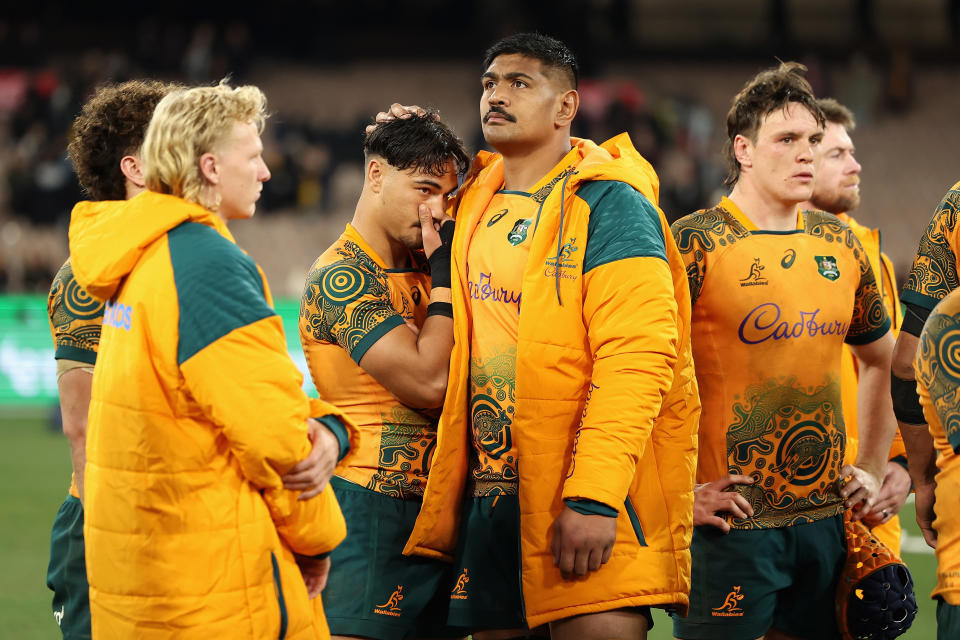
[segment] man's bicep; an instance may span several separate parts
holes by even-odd
[[[418,356],[417,343],[417,334],[401,319],[400,324],[395,324],[365,349],[358,362],[361,367],[389,391],[401,396],[410,382],[410,363]]]
[[[870,367],[889,367],[895,343],[892,332],[888,329],[885,333],[878,338],[870,342],[863,344],[850,344],[849,347],[856,358],[860,361],[863,366]]]
[[[851,239],[855,247],[855,253],[859,268],[859,281],[855,294],[853,311],[848,332],[844,341],[851,346],[863,345],[877,341],[890,331],[891,324],[875,274],[865,252],[856,237],[848,230]]]

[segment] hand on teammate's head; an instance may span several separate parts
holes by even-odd
[[[398,103],[392,103],[386,112],[380,112],[376,115],[374,123],[367,125],[365,129],[366,134],[371,133],[379,124],[391,121],[397,118],[406,119],[413,115],[424,115],[428,112],[418,105],[402,105]]]

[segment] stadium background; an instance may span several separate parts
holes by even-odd
[[[834,96],[855,110],[859,125],[854,137],[862,170],[863,201],[855,217],[883,230],[884,248],[904,278],[921,232],[944,191],[959,178],[954,155],[960,144],[956,112],[960,97],[960,0],[510,0],[308,1],[279,0],[268,6],[212,1],[199,5],[164,3],[163,12],[147,7],[136,13],[103,4],[92,7],[40,0],[5,8],[0,21],[0,437],[0,638],[57,638],[44,583],[49,527],[69,481],[67,441],[57,433],[55,368],[45,312],[45,294],[55,271],[67,256],[66,229],[72,204],[82,197],[64,153],[71,120],[97,83],[147,76],[190,83],[209,83],[229,74],[235,82],[258,84],[267,93],[272,114],[265,133],[265,157],[272,173],[254,219],[232,225],[239,242],[265,269],[285,320],[292,355],[302,363],[296,336],[297,297],[309,263],[339,234],[352,212],[362,179],[361,132],[372,115],[393,101],[436,107],[473,150],[483,147],[478,116],[480,58],[486,44],[518,30],[539,30],[564,39],[581,56],[581,106],[574,134],[600,140],[625,130],[661,175],[661,206],[671,219],[717,201],[724,172],[719,155],[728,101],[750,75],[780,58],[804,61],[818,96]],[[935,564],[913,527],[907,526],[906,557],[917,578],[921,615],[907,638],[933,639],[933,603],[926,598],[934,582]],[[660,615],[652,638],[670,637],[670,624]],[[903,521],[912,523],[912,505],[906,505]]]

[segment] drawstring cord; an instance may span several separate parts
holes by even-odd
[[[562,183],[561,192],[561,200],[560,219],[557,240],[557,250],[556,259],[557,263],[555,271],[555,282],[557,299],[560,306],[563,306],[560,289],[560,269],[563,232],[564,228],[565,206],[565,190],[568,179],[576,171],[572,171],[567,173]]]

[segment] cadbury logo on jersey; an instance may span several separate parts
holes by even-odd
[[[133,310],[131,306],[111,300],[106,303],[103,321],[104,324],[129,331],[131,327]]]
[[[812,337],[845,336],[850,324],[834,320],[821,322],[817,319],[820,309],[809,311],[799,311],[799,318],[784,319],[780,308],[777,304],[768,302],[758,305],[747,314],[739,326],[738,335],[742,342],[749,345],[760,344],[769,340],[785,340]]]

